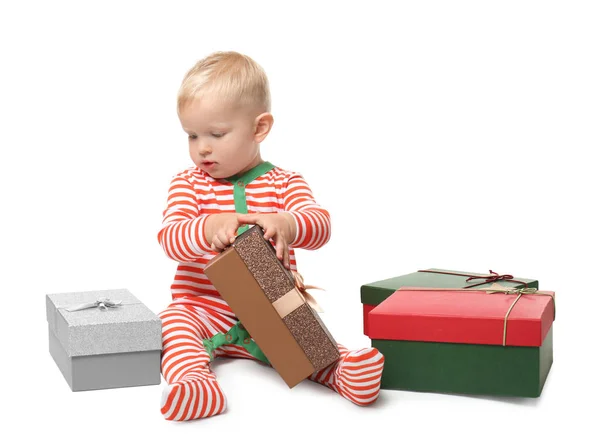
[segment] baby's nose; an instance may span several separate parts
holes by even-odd
[[[209,154],[212,153],[212,148],[209,144],[205,142],[201,142],[199,145],[199,153],[203,155]]]

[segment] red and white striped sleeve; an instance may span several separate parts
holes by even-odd
[[[214,254],[204,234],[204,223],[209,214],[201,214],[194,189],[191,183],[183,175],[177,175],[172,179],[168,194],[167,207],[163,213],[163,223],[157,237],[160,244],[169,258],[181,262],[188,262],[193,261],[207,254]]]
[[[284,210],[292,215],[296,221],[297,231],[295,239],[290,245],[291,247],[312,250],[318,249],[324,245],[329,241],[331,234],[330,214],[315,201],[312,191],[303,177],[298,174],[294,174],[290,177],[284,192]]]

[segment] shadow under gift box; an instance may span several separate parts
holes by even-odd
[[[522,295],[513,306],[518,294],[492,293],[489,288],[476,291],[402,287],[369,313],[369,334],[373,345],[381,351],[386,360],[380,388],[418,391],[526,397],[536,397],[540,395],[553,361],[552,328],[554,317],[554,292],[542,292]]]
[[[314,373],[337,361],[340,357],[337,344],[313,308],[305,301],[292,311],[282,317],[273,304],[278,305],[284,297],[297,290],[293,276],[277,258],[275,250],[271,243],[264,239],[264,234],[261,228],[255,225],[237,237],[232,246],[213,258],[206,266],[205,273],[222,297],[228,304],[277,372],[291,388]]]
[[[369,336],[369,312],[386,299],[401,287],[442,288],[464,288],[468,286],[477,284],[474,288],[484,289],[489,287],[492,283],[484,283],[486,279],[477,279],[467,282],[468,276],[475,276],[486,277],[490,274],[483,274],[431,268],[429,269],[386,279],[362,285],[360,291],[363,308],[363,326],[365,335]],[[504,286],[515,288],[522,288],[525,286],[522,282],[526,283],[528,288],[539,288],[539,284],[537,280],[525,278],[513,278],[514,282],[505,280],[499,281]]]
[[[162,325],[160,318],[150,310],[126,289],[52,294],[46,294],[46,305],[49,336],[49,351],[72,391],[79,391],[161,384],[160,361],[162,345],[161,329]],[[75,311],[66,310],[80,304],[93,303],[101,298],[107,298],[114,302],[121,300],[121,305],[104,310],[96,307]]]

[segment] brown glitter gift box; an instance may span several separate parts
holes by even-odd
[[[237,237],[232,246],[213,258],[206,267],[205,273],[253,338],[273,367],[291,388],[314,373],[337,361],[340,355],[336,343],[316,312],[307,302],[296,285],[293,274],[277,259],[275,250],[272,244],[264,238],[264,233],[259,226],[255,225]]]

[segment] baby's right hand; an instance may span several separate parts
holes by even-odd
[[[209,218],[211,227],[207,230],[212,237],[207,237],[211,242],[211,248],[216,252],[220,252],[233,243],[235,239],[237,231],[240,225],[238,220],[237,213],[226,213],[222,214],[217,214],[213,215]]]

